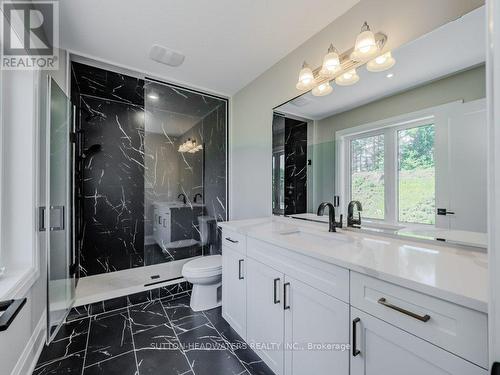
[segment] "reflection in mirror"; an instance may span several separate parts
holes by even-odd
[[[217,222],[226,220],[226,118],[227,104],[226,100],[174,86],[153,81],[145,81],[145,116],[144,149],[145,170],[144,175],[144,231],[145,235],[144,256],[144,264],[149,265],[180,260],[205,254],[212,254],[220,249],[220,240],[217,233]]]
[[[276,108],[273,118],[273,214],[327,222],[327,217],[315,215],[320,202],[338,203],[337,216],[342,215],[352,227],[361,214],[361,229],[442,240],[481,247],[486,247],[486,154],[485,71],[484,8],[480,8],[392,51],[391,55],[395,62],[389,70],[377,72],[364,66],[356,70],[360,80],[352,86],[339,86],[330,81],[333,91],[324,97],[308,92]],[[348,204],[354,200],[361,204]]]

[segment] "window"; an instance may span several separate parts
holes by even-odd
[[[398,131],[398,221],[403,222],[412,223],[435,224],[435,172],[434,149],[435,132],[434,125],[426,125]]]
[[[435,225],[435,184],[436,186],[434,149],[435,139],[435,128],[432,118],[407,121],[396,125],[379,126],[376,130],[367,129],[363,132],[358,132],[354,135],[346,135],[342,140],[346,172],[341,172],[340,176],[342,188],[348,200],[357,200],[361,202],[363,207],[363,216],[368,219],[382,220],[393,223],[399,222],[404,223]]]
[[[377,135],[368,137],[352,139],[350,144],[351,154],[350,162],[351,168],[351,200],[357,200],[362,202],[364,216],[368,218],[380,219],[384,219],[385,204],[384,199],[384,135]]]

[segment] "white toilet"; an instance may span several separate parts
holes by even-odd
[[[222,259],[221,255],[210,255],[195,259],[184,264],[182,271],[182,276],[189,282],[193,284],[190,306],[195,311],[201,311],[211,309],[221,305],[221,299],[220,292],[222,276]],[[200,237],[200,243],[205,246],[208,242],[209,236],[209,222],[215,219],[211,217],[201,215],[198,219],[199,223]]]

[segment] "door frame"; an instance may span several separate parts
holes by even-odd
[[[497,214],[500,210],[500,174],[498,170],[500,166],[500,49],[500,0],[487,0],[487,61],[486,65],[488,133],[489,142],[488,153],[488,243],[489,269],[489,358],[491,363],[500,362],[500,236],[500,219],[497,218]]]

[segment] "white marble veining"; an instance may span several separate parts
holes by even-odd
[[[311,257],[406,287],[483,312],[487,312],[488,290],[488,266],[486,253],[452,246],[374,235],[346,230],[340,230],[336,233],[330,233],[324,224],[279,217],[263,218],[219,223],[219,226]]]

